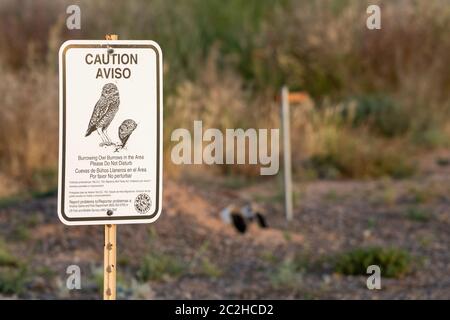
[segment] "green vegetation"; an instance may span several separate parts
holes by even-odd
[[[11,226],[11,230],[8,235],[8,239],[15,241],[28,241],[31,237],[31,230],[37,225],[42,222],[43,216],[38,212],[31,212],[23,217],[14,217],[10,221]]]
[[[331,190],[326,191],[323,196],[326,201],[334,202],[346,200],[348,196],[349,195],[341,193],[334,189],[329,189]]]
[[[276,288],[283,288],[296,289],[301,282],[302,277],[301,270],[298,269],[294,261],[288,259],[281,262],[280,264],[270,276],[270,280],[272,285]]]
[[[38,275],[39,275],[47,279],[51,279],[57,276],[58,274],[58,272],[48,266],[44,266],[37,268],[34,272]]]
[[[383,190],[381,198],[382,198],[382,202],[387,205],[391,206],[395,204],[397,200],[398,195],[396,189],[392,187],[388,187]]]
[[[407,251],[393,248],[369,247],[371,248],[359,248],[340,254],[334,258],[334,270],[339,273],[347,275],[367,275],[367,267],[371,265],[378,265],[381,269],[381,273],[383,277],[398,278],[407,274],[412,270],[412,258]]]
[[[58,172],[55,168],[44,168],[36,170],[32,173],[30,187],[33,197],[37,198],[41,197],[45,197],[56,193]]]
[[[259,256],[261,260],[270,264],[275,264],[277,261],[277,257],[273,252],[266,250],[265,250],[261,252]]]
[[[200,273],[212,278],[219,278],[223,273],[222,269],[216,264],[206,257],[205,256],[202,260],[201,267],[201,271]]]
[[[27,271],[25,267],[21,261],[10,252],[7,247],[4,241],[0,240],[0,293],[7,294],[15,294],[17,295],[23,292],[27,279]]]
[[[4,241],[0,239],[0,267],[19,267],[21,263],[19,259],[14,256],[7,247]]]
[[[412,198],[414,202],[419,204],[426,203],[430,202],[435,199],[437,195],[435,190],[430,186],[423,186],[421,187],[416,186],[409,188],[409,194]]]
[[[427,222],[432,218],[432,214],[427,210],[422,208],[412,207],[408,209],[406,215],[407,218],[413,221],[422,222]]]
[[[377,222],[376,218],[372,217],[371,217],[369,218],[368,219],[367,224],[367,228],[371,230],[372,230],[376,227],[377,223]]]
[[[416,168],[415,164],[410,158],[408,153],[399,153],[397,148],[393,146],[386,146],[383,141],[378,138],[362,133],[358,134],[345,130],[340,132],[332,131],[324,136],[323,146],[321,151],[311,157],[309,165],[317,171],[319,177],[330,178],[348,177],[351,178],[374,178],[378,177],[391,176],[395,178],[404,178],[410,176],[415,173]]]
[[[386,176],[405,178],[415,173],[414,157],[424,151],[449,145],[449,79],[441,67],[450,65],[448,30],[450,15],[445,1],[429,4],[427,0],[386,3],[382,22],[390,31],[381,37],[362,28],[366,14],[366,4],[358,0],[341,1],[265,0],[188,0],[173,4],[163,0],[132,0],[112,5],[106,0],[91,1],[82,0],[78,3],[83,9],[83,27],[78,33],[79,38],[96,39],[108,30],[117,32],[122,39],[155,39],[164,51],[166,140],[172,129],[191,126],[193,120],[202,119],[205,127],[224,128],[279,128],[279,109],[273,99],[282,84],[287,84],[291,90],[307,91],[313,99],[301,107],[292,109],[293,172],[321,178],[376,178]],[[59,44],[72,36],[59,13],[64,12],[70,1],[35,0],[19,11],[15,0],[5,0],[0,15],[0,27],[9,32],[0,36],[0,57],[3,79],[0,89],[4,102],[0,111],[0,194],[27,191],[39,196],[51,194],[56,184],[57,140],[57,124],[54,120],[57,113],[57,71],[55,61]],[[232,165],[219,167],[223,176],[237,175],[249,181],[259,173],[255,166]],[[239,188],[247,183],[232,177],[227,188]],[[33,12],[41,12],[38,26],[33,20]],[[166,156],[172,146],[169,142],[164,152]],[[22,23],[11,23],[11,15]]]
[[[27,273],[26,268],[22,267],[18,268],[4,268],[0,267],[0,293],[7,294],[13,294],[20,295],[24,291],[28,277]]]
[[[130,264],[130,258],[126,256],[120,256],[122,257],[118,257],[117,262],[118,266],[121,267],[126,267],[130,266],[131,262]]]
[[[14,195],[12,196],[4,197],[0,197],[0,208],[4,208],[18,203],[23,200],[23,197],[18,195]]]
[[[390,97],[381,95],[364,95],[356,98],[356,106],[355,110],[350,110],[353,106],[351,102],[347,103],[343,111],[343,116],[350,117],[354,126],[358,127],[363,126],[367,127],[375,133],[387,137],[392,137],[404,135],[409,129],[412,115],[408,113],[406,109]],[[355,114],[350,115],[351,111]]]
[[[297,255],[292,258],[285,258],[276,266],[275,270],[271,271],[270,280],[272,285],[276,288],[280,288],[297,289],[301,285],[302,275],[307,271],[311,264],[307,256]]]
[[[161,253],[155,253],[147,255],[142,259],[137,275],[138,280],[145,282],[149,280],[161,280],[167,277],[176,277],[182,274],[184,270],[184,266],[182,262],[176,258],[170,255]]]
[[[90,282],[94,284],[97,291],[100,296],[104,295],[103,294],[103,286],[104,276],[103,269],[102,267],[98,267],[92,266],[91,269],[91,273],[89,279]],[[117,291],[117,295],[120,299],[121,297],[122,291],[127,287],[125,277],[123,273],[119,270],[117,273],[116,283]]]
[[[30,229],[28,226],[19,223],[15,225],[12,231],[11,238],[16,241],[25,241],[30,239]]]

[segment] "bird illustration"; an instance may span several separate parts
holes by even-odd
[[[116,151],[120,148],[124,148],[130,136],[135,129],[136,129],[137,125],[135,121],[131,119],[128,119],[123,121],[121,125],[119,126],[118,133],[120,141],[121,141],[121,145],[118,145]]]
[[[96,131],[100,136],[102,140],[101,146],[106,146],[113,145],[107,134],[107,128],[111,123],[115,116],[119,108],[120,101],[119,92],[117,86],[113,83],[108,83],[103,86],[100,98],[97,102],[95,106],[89,122],[88,128],[86,132],[85,137],[89,136],[92,132]]]

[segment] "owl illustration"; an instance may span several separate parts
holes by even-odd
[[[119,127],[118,132],[119,138],[121,142],[120,148],[124,148],[130,136],[135,129],[136,129],[137,125],[135,121],[131,119],[128,119],[123,121],[121,125]]]
[[[114,118],[119,108],[120,101],[119,92],[117,86],[113,83],[108,83],[103,86],[100,98],[97,102],[95,106],[89,122],[88,128],[85,135],[87,138],[92,132],[97,131],[102,140],[99,146],[106,146],[113,145],[107,134],[107,129],[110,124]]]

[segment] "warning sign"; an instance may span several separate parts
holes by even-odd
[[[63,223],[73,225],[147,223],[157,220],[161,210],[162,178],[162,54],[160,47],[153,41],[104,40],[100,41],[82,40],[64,42],[59,53],[60,98],[60,125],[58,213]]]

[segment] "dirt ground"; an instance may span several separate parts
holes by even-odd
[[[118,226],[118,297],[129,299],[223,299],[439,299],[450,299],[450,165],[435,162],[435,158],[425,161],[423,171],[413,178],[404,180],[381,179],[376,181],[319,181],[303,182],[295,184],[295,206],[294,221],[285,223],[279,181],[275,179],[234,189],[217,182],[176,180],[165,180],[164,189],[163,212],[159,220],[152,225],[134,225]],[[79,298],[94,299],[100,298],[103,251],[103,226],[66,227],[59,222],[56,211],[56,195],[2,205],[0,209],[0,233],[11,252],[25,262],[28,267],[24,290],[14,295],[3,295],[4,298],[71,299]],[[365,276],[345,276],[335,273],[327,259],[347,250],[368,246],[394,247],[407,250],[415,259],[413,271],[398,279],[382,278],[382,290],[367,290]],[[229,204],[239,205],[252,200],[264,210],[270,228],[262,229],[253,224],[245,234],[240,234],[220,219],[219,211]],[[82,289],[69,291],[66,287],[66,267],[73,264],[81,266]],[[156,257],[167,261],[160,268],[152,269],[154,273],[145,279],[139,276],[144,257]],[[292,261],[300,260],[303,267],[292,268]],[[165,272],[172,264],[178,266],[174,272]]]

